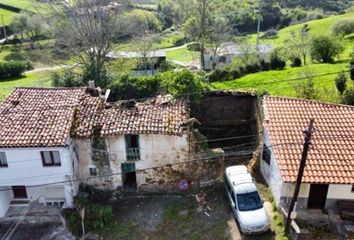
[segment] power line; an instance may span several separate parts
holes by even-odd
[[[209,160],[219,157],[223,157],[242,156],[247,155],[253,153],[254,149],[253,148],[251,149],[247,149],[235,151],[230,152],[218,155],[208,157],[194,158],[194,159],[182,162],[174,163],[168,163],[163,165],[152,167],[140,169],[138,169],[134,171],[121,172],[109,174],[98,176],[91,176],[87,178],[76,179],[61,181],[54,182],[50,183],[33,185],[26,187],[27,188],[45,186],[58,184],[71,182],[86,181],[93,179],[109,177],[117,175],[120,175],[133,172],[141,172],[149,170],[171,166],[181,165],[200,161]],[[296,145],[301,144],[303,143],[294,142],[290,143],[285,143],[268,146],[270,147],[284,145]],[[7,191],[12,189],[10,188],[6,188],[8,189],[0,189],[0,191]]]

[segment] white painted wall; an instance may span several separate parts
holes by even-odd
[[[62,148],[25,148],[7,149],[1,148],[0,152],[5,152],[8,164],[8,167],[4,168],[0,168],[0,186],[29,185],[45,184],[65,180],[65,175],[74,175],[72,159],[69,149],[64,147]],[[61,166],[49,167],[43,167],[40,151],[60,151]]]
[[[283,182],[277,164],[270,141],[268,133],[266,128],[264,128],[263,133],[263,141],[264,145],[268,146],[271,152],[271,158],[269,166],[265,161],[262,160],[264,156],[261,156],[260,164],[261,172],[264,178],[271,189],[272,192],[275,200],[278,205],[280,203],[280,199],[283,193],[282,191],[283,189]]]
[[[139,141],[141,160],[133,162],[136,164],[136,170],[162,166],[170,163],[183,162],[188,161],[189,152],[188,135],[178,136],[168,135],[146,134],[141,134],[139,137]],[[110,137],[105,141],[107,142],[108,150],[110,154],[112,172],[114,173],[121,172],[121,164],[126,162],[125,139],[123,135]],[[114,177],[114,186],[122,186],[122,178],[120,174]],[[138,186],[147,182],[146,181],[145,176],[137,174],[137,182]]]
[[[56,183],[59,182],[76,179],[79,165],[78,164],[73,150],[72,143],[68,147],[50,148],[0,148],[0,152],[5,152],[6,158],[8,163],[8,167],[0,168],[0,187],[11,189],[14,186],[26,186],[28,198],[31,201],[39,199],[49,199],[60,198],[66,201],[67,206],[72,206],[72,197],[78,192],[78,182],[72,183]],[[59,151],[61,162],[61,166],[45,167],[43,166],[40,151]],[[0,192],[0,209],[8,209],[8,204],[13,198],[12,190],[4,192]],[[51,184],[45,186],[33,187],[34,185]],[[64,188],[67,184],[69,187]],[[4,194],[9,192],[11,194]]]
[[[10,203],[12,199],[12,194],[11,190],[5,190],[8,188],[0,187],[0,218],[4,216],[6,213],[9,207]]]
[[[334,184],[330,184],[329,187],[328,191],[327,198],[334,199],[353,199],[354,201],[354,192],[351,191],[352,187],[352,185],[346,185]]]

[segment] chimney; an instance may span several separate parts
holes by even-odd
[[[88,83],[88,88],[93,89],[95,89],[95,82],[92,80],[91,79]]]

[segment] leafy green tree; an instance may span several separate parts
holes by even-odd
[[[162,29],[162,25],[160,21],[155,15],[154,13],[149,11],[137,9],[134,10],[129,12],[125,14],[122,20],[122,26],[127,27],[132,31],[135,36],[135,34],[139,34],[143,31],[145,31],[160,32]]]
[[[354,87],[350,87],[350,88],[344,91],[342,98],[342,103],[345,104],[350,105],[354,105]]]
[[[346,86],[347,82],[347,78],[343,70],[342,72],[337,75],[335,79],[335,84],[338,91],[342,96],[343,94],[346,89],[347,85]]]
[[[342,37],[350,34],[354,32],[354,19],[341,19],[343,20],[339,20],[332,25],[331,29],[334,34]]]
[[[183,70],[178,72],[167,72],[162,75],[162,87],[164,93],[168,93],[174,96],[178,96],[180,95],[187,94],[191,100],[195,100],[199,99],[202,95],[202,93],[206,86],[205,85],[200,77],[188,70]]]
[[[313,36],[310,42],[310,52],[312,59],[322,63],[333,63],[335,58],[336,57],[341,53],[342,53],[344,49],[341,43],[336,39],[330,36],[326,35]]]
[[[295,90],[297,97],[307,99],[317,99],[318,97],[318,93],[316,89],[315,88],[313,80],[315,74],[314,73],[309,67],[306,67],[300,75],[300,77],[305,79],[305,81],[295,85]]]

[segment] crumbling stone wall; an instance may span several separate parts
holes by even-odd
[[[223,141],[208,142],[211,148],[217,148],[250,142],[255,142],[259,139],[255,136],[246,138],[245,136],[254,135],[258,134],[258,99],[256,95],[244,92],[238,92],[212,91],[205,94],[201,100],[197,102],[191,103],[191,116],[197,119],[201,125],[195,124],[195,126],[208,140],[215,139],[236,137],[245,137],[239,139],[230,139]]]

